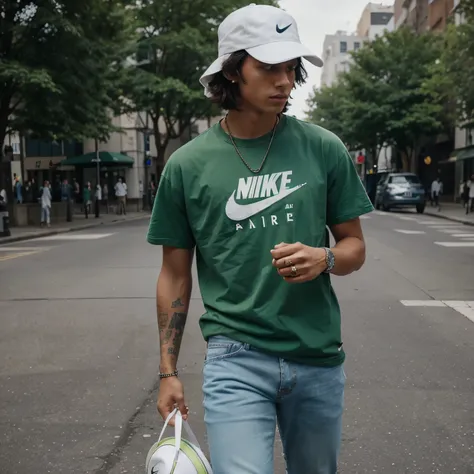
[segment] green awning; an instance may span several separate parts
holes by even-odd
[[[99,152],[100,166],[111,167],[132,167],[134,163],[134,159],[126,155],[119,153],[103,151]],[[60,165],[63,166],[92,167],[97,167],[96,152],[92,152],[80,156],[68,158],[68,159],[61,161]]]
[[[474,157],[474,146],[467,146],[469,147],[460,148],[455,150],[451,153],[449,159],[445,162],[452,162],[469,159],[473,159]]]

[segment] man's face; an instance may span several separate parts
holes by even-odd
[[[252,109],[262,113],[281,113],[285,107],[295,83],[295,70],[298,64],[298,60],[292,60],[287,62],[274,65],[268,65],[260,62],[250,56],[245,61],[242,68],[242,76],[245,83],[241,80],[239,82],[242,99],[241,107],[244,109]]]

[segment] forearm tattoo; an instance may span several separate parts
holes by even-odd
[[[158,321],[161,347],[167,346],[167,353],[177,358],[179,351],[187,318],[187,312],[181,312],[178,310],[177,312],[173,312],[170,318],[170,313],[162,311],[159,311],[158,316]],[[177,309],[185,306],[181,299],[179,297],[177,300],[173,301],[171,307]]]

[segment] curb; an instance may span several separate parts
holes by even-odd
[[[465,220],[462,218],[448,216],[437,213],[431,212],[426,212],[425,210],[424,215],[426,215],[432,217],[436,217],[442,219],[460,223],[466,225],[470,226],[474,226],[474,222],[469,220]]]
[[[117,219],[107,222],[101,222],[81,225],[79,226],[64,228],[56,230],[46,231],[43,232],[39,231],[37,233],[33,234],[19,236],[15,236],[0,238],[0,245],[16,242],[25,241],[34,239],[44,237],[68,233],[85,230],[92,228],[103,226],[113,225],[136,221],[137,220],[146,219],[150,217],[150,214],[146,214],[142,216],[138,216],[127,219]]]

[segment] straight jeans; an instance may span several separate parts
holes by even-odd
[[[336,474],[338,457],[341,443],[342,419],[344,400],[345,372],[342,365],[334,367],[317,367],[291,362],[261,351],[249,345],[221,336],[210,337],[203,372],[204,377],[203,386],[205,417],[213,474],[274,474],[274,442],[277,422],[281,434],[288,474]]]
[[[44,223],[50,224],[50,207],[42,207],[41,210],[41,222]]]

